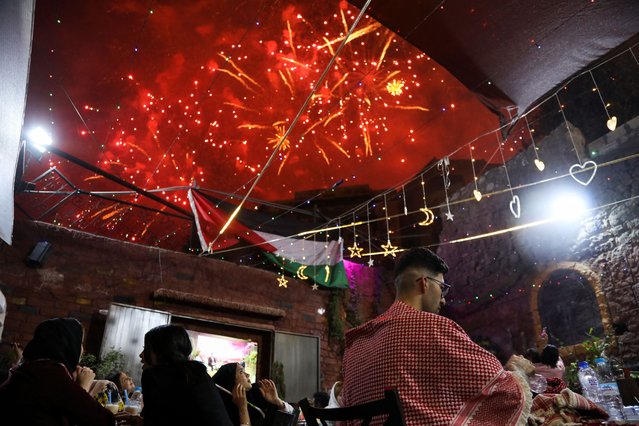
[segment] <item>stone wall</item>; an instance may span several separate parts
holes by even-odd
[[[326,308],[330,291],[323,289],[313,291],[308,283],[289,278],[287,288],[278,287],[277,276],[270,272],[226,262],[108,239],[46,224],[26,222],[16,222],[13,246],[3,245],[0,251],[0,288],[7,298],[8,309],[3,337],[3,342],[15,341],[25,344],[31,337],[35,326],[43,320],[51,317],[70,316],[78,318],[87,329],[86,344],[95,354],[102,338],[99,318],[105,319],[100,310],[106,310],[114,302],[167,311],[179,316],[199,318],[224,324],[320,336],[320,349],[322,388],[330,388],[339,375],[341,360],[339,345],[328,340],[327,319],[316,311],[321,307]],[[42,268],[26,267],[25,259],[35,244],[45,240],[53,245]],[[222,299],[225,307],[207,303],[214,299]],[[176,291],[179,296],[188,296],[181,302],[178,297],[165,297]],[[255,312],[259,306],[268,316]],[[201,298],[201,303],[192,303],[194,294],[196,299]],[[283,317],[269,315],[276,312],[284,313]],[[163,289],[164,297],[158,297],[158,289]]]
[[[600,301],[599,305],[606,332],[611,333],[617,326],[619,355],[628,363],[639,362],[639,311],[637,295],[632,292],[639,282],[639,189],[639,160],[631,154],[639,150],[639,117],[588,145],[577,128],[562,125],[537,144],[539,158],[546,164],[542,172],[533,164],[536,157],[532,146],[506,163],[514,192],[509,192],[504,167],[496,167],[479,178],[477,187],[484,195],[480,202],[474,201],[472,183],[452,196],[454,221],[444,221],[437,252],[449,262],[452,271],[446,277],[454,284],[446,310],[474,337],[487,337],[500,348],[503,356],[523,351],[537,342],[540,326],[536,303],[539,287],[552,269],[560,265],[585,271]],[[579,183],[568,173],[571,165],[589,160],[591,154],[599,165],[592,181],[586,186]],[[581,217],[555,206],[555,200],[566,202],[570,199],[570,192],[586,199],[588,211]],[[455,240],[547,220],[562,211],[568,218],[482,238],[461,242]],[[520,198],[521,217],[516,219],[510,209],[513,194]],[[574,175],[585,183],[593,171],[586,169]],[[567,310],[572,300],[555,300]]]

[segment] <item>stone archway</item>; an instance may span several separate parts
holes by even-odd
[[[531,294],[531,305],[533,317],[533,323],[536,336],[540,336],[543,326],[552,327],[554,335],[549,342],[562,347],[562,356],[579,356],[585,353],[580,343],[587,339],[585,333],[590,328],[596,329],[596,334],[604,335],[612,333],[612,325],[606,300],[602,290],[599,276],[584,264],[573,262],[560,262],[549,266],[535,278]]]

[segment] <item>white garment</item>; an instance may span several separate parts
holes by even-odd
[[[336,382],[335,383],[331,389],[329,398],[329,402],[326,408],[340,408],[341,406],[335,394],[335,389],[337,385],[341,383],[340,381]]]

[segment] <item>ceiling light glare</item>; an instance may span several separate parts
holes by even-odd
[[[37,149],[41,152],[46,152],[46,146],[50,146],[52,143],[52,138],[43,128],[39,127],[34,129],[28,133],[28,141]]]
[[[564,221],[571,221],[579,219],[584,216],[587,209],[587,204],[585,199],[580,195],[576,193],[566,193],[558,195],[552,205],[551,210],[552,217]]]

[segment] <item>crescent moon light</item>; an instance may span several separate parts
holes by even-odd
[[[425,220],[422,221],[418,223],[418,225],[423,226],[427,226],[431,225],[434,221],[434,213],[429,208],[425,207],[426,208],[421,208],[420,211],[424,213],[426,216]]]
[[[303,265],[299,267],[296,274],[299,279],[305,280],[309,278],[308,276],[304,275],[304,271],[307,267],[307,265]]]

